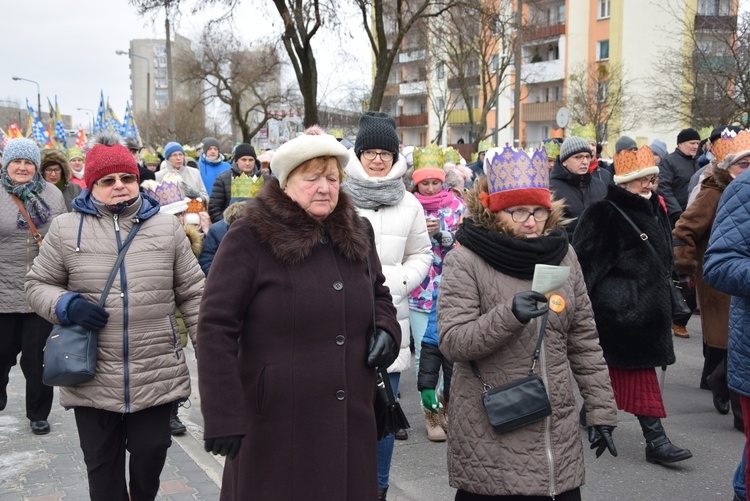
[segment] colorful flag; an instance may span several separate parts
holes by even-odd
[[[66,133],[57,101],[57,96],[55,96],[55,122],[54,135],[64,149],[67,149],[67,144]]]
[[[97,133],[105,126],[104,124],[105,106],[104,102],[103,91],[101,91],[100,96],[100,101],[93,129],[93,133]]]
[[[12,139],[19,138],[23,138],[24,136],[18,126],[15,122],[11,122],[9,126],[8,133],[9,131],[9,137]]]
[[[114,112],[107,99],[107,102],[105,116],[105,120],[103,126],[107,128],[111,131],[123,135],[123,128],[122,124]]]
[[[35,111],[30,105],[27,98],[26,102],[28,111],[33,121],[32,132],[32,137],[40,146],[48,148],[54,148],[54,145],[51,140],[39,117]]]
[[[126,109],[123,123],[122,128],[122,133],[123,137],[128,138],[132,138],[137,141],[139,146],[143,144],[142,143],[137,126],[135,122],[135,117],[131,113],[129,102],[126,102]]]
[[[83,127],[79,124],[78,130],[76,136],[76,147],[81,148],[79,149],[83,150],[86,148],[87,144],[87,138],[84,131]]]
[[[4,149],[10,139],[9,135],[1,128],[0,129],[0,146]]]

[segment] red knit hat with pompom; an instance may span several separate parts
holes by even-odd
[[[121,173],[133,174],[139,177],[139,171],[133,155],[124,144],[120,136],[111,132],[103,132],[96,135],[89,143],[89,147],[85,157],[85,163],[84,182],[88,190],[91,191],[96,181],[110,174]]]

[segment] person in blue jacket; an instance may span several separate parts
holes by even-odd
[[[740,395],[740,402],[742,409],[746,442],[750,439],[750,175],[747,169],[727,186],[721,198],[704,259],[703,272],[705,282],[712,287],[732,296],[729,323],[729,336],[727,362],[727,376],[729,388]],[[745,485],[747,491],[748,487],[748,448],[745,447]]]
[[[209,190],[213,187],[216,177],[221,173],[231,168],[230,164],[220,152],[219,146],[219,142],[216,138],[210,137],[206,137],[203,141],[203,150],[200,156],[198,163],[199,172],[205,186]]]

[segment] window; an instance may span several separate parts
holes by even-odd
[[[608,86],[608,82],[596,82],[596,99],[597,103],[606,103],[607,101]]]
[[[444,98],[439,98],[438,101],[437,105],[438,107],[438,111],[440,112],[444,111],[445,105],[445,103]]]
[[[730,0],[699,0],[698,7],[698,14],[706,16],[731,16]]]
[[[603,41],[597,41],[597,60],[601,61],[602,60],[609,60],[609,40],[605,40]]]
[[[475,109],[479,108],[479,96],[477,95],[474,96],[473,95],[471,99],[472,103],[472,108]]]
[[[562,4],[558,6],[557,11],[557,20],[558,24],[565,24],[565,4]]]
[[[439,79],[443,79],[444,77],[445,70],[444,65],[443,63],[439,63],[436,71],[438,80]]]
[[[498,62],[499,58],[497,54],[493,54],[491,57],[490,66],[490,71],[495,72],[497,72],[499,68],[498,67]]]
[[[548,61],[558,60],[559,58],[559,47],[556,43],[555,45],[549,47],[548,50]]]
[[[427,106],[425,102],[420,102],[419,107],[419,113],[422,114],[426,114],[427,112]]]
[[[554,87],[555,91],[555,101],[562,101],[563,99],[563,87],[561,86],[556,86]]]
[[[606,19],[610,17],[610,0],[598,0],[597,19]]]

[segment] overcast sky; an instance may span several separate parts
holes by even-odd
[[[139,17],[127,0],[22,0],[5,3],[2,9],[2,37],[4,50],[0,56],[0,104],[8,100],[25,105],[26,97],[36,109],[37,89],[34,83],[12,80],[13,75],[39,82],[43,110],[47,110],[46,97],[53,101],[56,94],[62,113],[73,115],[75,126],[89,123],[89,115],[77,108],[97,109],[101,90],[119,117],[123,119],[126,103],[130,98],[129,57],[116,55],[115,50],[128,50],[130,40],[137,38],[164,38],[164,15],[162,10],[155,23],[149,18]],[[362,57],[369,49],[366,40],[346,40],[344,44],[352,57],[342,53],[336,40],[318,41],[316,57],[319,61],[319,87],[328,89],[341,79],[355,79],[368,84],[370,72],[369,58]],[[277,18],[244,0],[235,15],[239,35],[245,42],[265,34],[270,37]],[[206,20],[218,15],[219,10],[192,15],[184,12],[177,21],[177,32],[196,41]],[[4,128],[9,124],[0,124]]]

